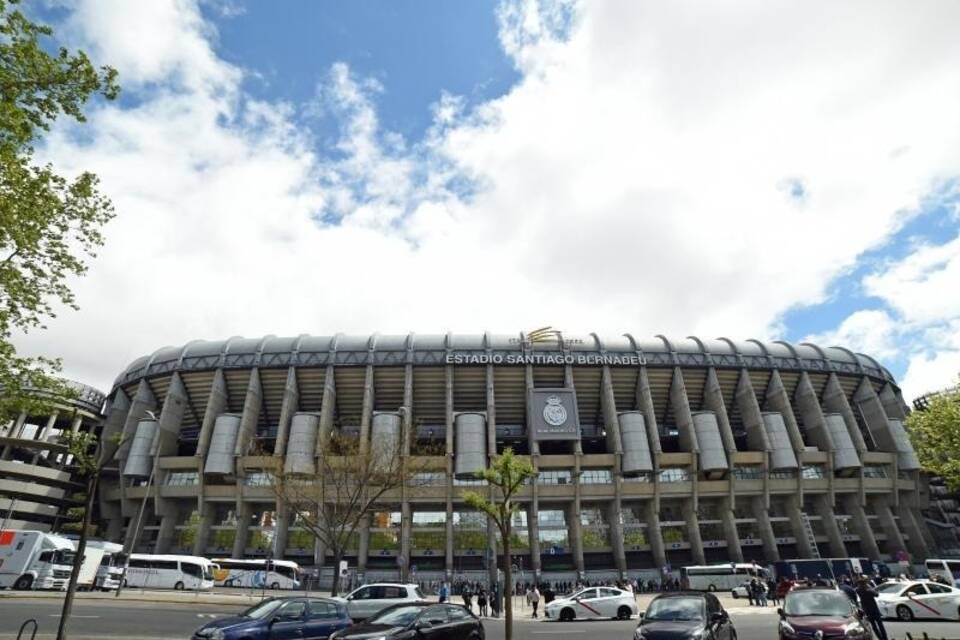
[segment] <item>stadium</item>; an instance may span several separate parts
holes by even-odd
[[[567,336],[550,329],[527,334],[311,336],[196,341],[139,358],[120,374],[107,397],[103,435],[124,434],[116,468],[102,483],[99,509],[110,540],[136,541],[136,551],[228,557],[284,557],[308,566],[330,566],[331,556],[273,499],[268,470],[294,463],[310,466],[323,453],[318,434],[337,432],[369,440],[379,430],[394,430],[403,453],[424,463],[395,500],[373,515],[348,552],[348,563],[368,580],[465,576],[478,579],[496,571],[495,538],[484,517],[466,507],[461,494],[483,484],[472,475],[506,447],[529,457],[539,474],[522,492],[523,510],[516,517],[515,565],[529,578],[571,580],[654,574],[667,567],[737,561],[768,563],[787,558],[864,557],[889,561],[926,558],[936,545],[922,517],[928,491],[902,423],[907,409],[893,376],[872,358],[843,348],[781,342],[588,336]]]

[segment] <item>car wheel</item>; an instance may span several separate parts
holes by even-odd
[[[575,620],[575,614],[572,608],[567,607],[563,609],[560,613],[559,617],[560,621],[568,622]]]
[[[897,618],[902,621],[907,622],[914,620],[914,613],[910,608],[905,605],[899,605],[896,609]]]
[[[183,590],[184,588],[184,583],[182,582],[178,582],[174,585],[174,589],[177,590]]]
[[[628,606],[620,606],[617,612],[617,619],[622,620],[626,620],[630,619],[632,612]]]
[[[125,588],[129,587],[128,586],[128,582],[125,578],[122,583],[122,587]]]
[[[16,580],[13,587],[16,590],[30,590],[33,582],[33,577],[29,575],[23,575]]]
[[[710,592],[715,592],[716,590],[716,586],[712,584],[710,584],[707,590]]]
[[[270,587],[273,590],[277,590],[279,589],[279,585],[277,582],[273,582]]]
[[[732,594],[732,598],[734,599],[738,599],[739,597],[739,596],[736,591],[733,591]]]

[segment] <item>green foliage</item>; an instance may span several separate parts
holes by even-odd
[[[519,510],[519,505],[513,502],[513,497],[520,489],[526,480],[535,477],[536,471],[529,462],[516,456],[511,448],[507,448],[502,455],[495,458],[491,466],[481,472],[480,476],[499,494],[490,499],[476,492],[465,492],[463,496],[467,505],[489,515],[505,535],[509,535],[510,523],[513,514]]]
[[[647,543],[645,533],[641,530],[635,530],[624,533],[624,544],[629,547],[646,545]]]
[[[371,532],[369,543],[370,549],[375,551],[384,550],[398,550],[400,546],[399,538],[397,534],[389,532]]]
[[[951,491],[960,490],[960,411],[960,386],[955,390],[931,397],[928,407],[924,410],[912,412],[906,419],[905,425],[922,466],[927,472],[942,477]]]
[[[288,536],[288,548],[297,549],[313,549],[315,537],[310,531],[300,529],[296,530],[290,529]]]
[[[231,552],[236,538],[236,531],[228,529],[219,529],[211,531],[210,546],[222,551]]]
[[[581,531],[582,539],[582,544],[584,549],[597,549],[611,546],[603,532],[585,528]]]
[[[14,332],[42,328],[45,317],[53,317],[55,305],[76,308],[75,298],[67,283],[71,278],[85,274],[86,261],[104,241],[99,229],[114,216],[110,201],[98,191],[98,178],[87,171],[69,179],[57,174],[51,165],[38,166],[33,163],[34,144],[62,114],[83,123],[85,103],[96,94],[112,100],[119,94],[115,70],[105,66],[97,70],[84,53],[55,48],[49,41],[53,34],[49,27],[33,23],[15,7],[19,0],[0,0],[0,422],[24,411],[33,411],[51,395],[63,395],[64,387],[52,374],[60,368],[56,359],[19,357],[10,341]],[[46,392],[35,396],[26,390]]]

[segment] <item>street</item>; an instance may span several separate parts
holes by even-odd
[[[193,605],[100,600],[86,601],[81,599],[75,603],[73,619],[70,627],[72,640],[103,638],[146,640],[187,639],[193,631],[210,618],[233,614],[243,607],[203,604]],[[588,621],[565,623],[530,619],[527,613],[521,613],[515,624],[515,639],[520,640],[537,640],[549,638],[568,638],[572,640],[630,640],[637,621]],[[38,640],[54,637],[59,617],[60,601],[18,598],[0,600],[0,640],[16,638],[17,631],[24,620],[31,618],[36,619],[39,625]],[[768,640],[776,637],[777,619],[774,609],[731,609],[739,640]],[[960,638],[960,622],[916,622],[908,624],[889,621],[885,624],[891,639],[903,639],[908,631],[916,638],[926,632],[933,638]],[[484,622],[488,640],[500,640],[504,637],[502,620],[488,619]]]

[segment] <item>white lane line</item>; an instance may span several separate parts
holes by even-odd
[[[71,614],[71,618],[81,618],[94,619],[98,619],[102,616],[92,615],[83,615]],[[60,618],[60,614],[48,614],[49,618],[50,617]]]
[[[542,634],[552,635],[557,634],[569,634],[586,633],[586,630],[564,630],[560,631],[532,631],[531,634],[541,635]]]

